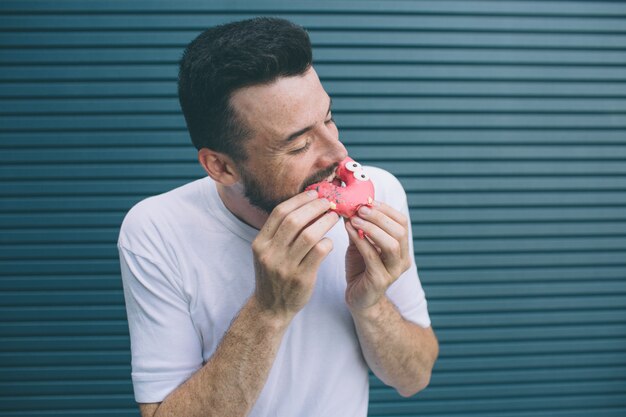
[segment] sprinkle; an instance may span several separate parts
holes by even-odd
[[[368,204],[372,205],[371,204],[373,203],[373,199],[370,197],[368,197]]]
[[[330,208],[331,210],[335,210],[337,207],[337,206],[334,202],[330,202]]]

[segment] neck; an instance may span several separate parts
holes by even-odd
[[[269,215],[262,210],[250,204],[246,197],[244,195],[242,186],[238,183],[231,186],[226,186],[220,183],[216,183],[218,193],[221,199],[228,210],[241,221],[259,230],[265,223]]]

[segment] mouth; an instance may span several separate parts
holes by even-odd
[[[331,183],[336,179],[338,179],[335,172],[334,172],[324,179],[323,181]]]
[[[341,179],[337,176],[337,172],[335,170],[335,172],[324,179],[324,181],[332,184],[338,187],[343,186],[345,185]]]
[[[301,188],[303,192],[306,187],[322,182],[326,182],[340,186],[342,182],[337,176],[337,166],[328,169],[323,172],[321,172],[304,182],[305,185]]]

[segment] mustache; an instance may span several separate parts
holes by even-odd
[[[336,170],[340,163],[336,163],[331,166],[319,172],[312,175],[303,181],[303,184],[300,190],[302,192],[309,186],[325,179],[332,174],[334,174]]]

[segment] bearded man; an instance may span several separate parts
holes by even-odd
[[[192,141],[198,151],[198,159],[208,176],[136,204],[123,220],[118,245],[131,340],[133,386],[142,416],[367,416],[369,369],[404,396],[413,395],[428,385],[438,349],[413,257],[412,238],[405,191],[390,173],[373,167],[366,168],[376,189],[376,200],[345,222],[331,209],[332,203],[305,188],[319,181],[331,181],[339,163],[348,155],[332,116],[331,100],[314,70],[309,36],[301,27],[277,18],[257,18],[209,28],[188,45],[180,62],[179,98]],[[358,238],[360,229],[368,238]]]

